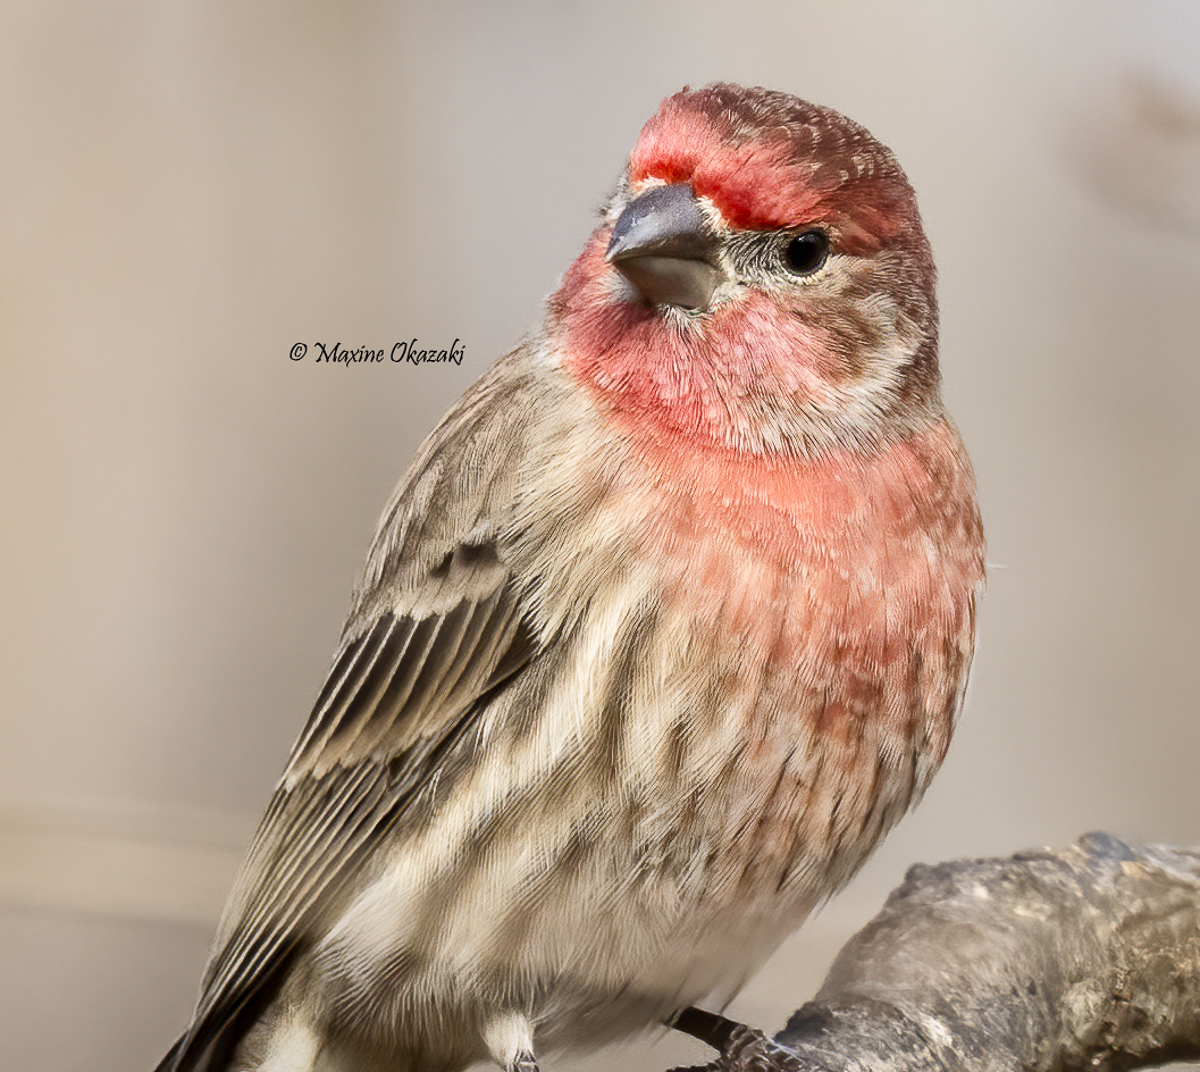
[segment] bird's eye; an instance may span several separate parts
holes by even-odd
[[[827,234],[819,230],[811,230],[789,238],[783,250],[783,261],[787,270],[796,275],[810,275],[820,269],[826,261],[830,250],[830,242]]]

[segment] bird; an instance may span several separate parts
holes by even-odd
[[[669,95],[644,126],[590,237],[545,302],[542,324],[483,374],[430,433],[384,508],[330,668],[242,865],[217,930],[194,1015],[158,1071],[452,1072],[489,1059],[508,1072],[536,1072],[546,1055],[586,1051],[731,999],[782,941],[858,871],[882,837],[921,796],[944,758],[963,701],[984,577],[984,538],[970,461],[941,400],[935,268],[912,188],[894,155],[854,120],[781,91],[719,82]]]

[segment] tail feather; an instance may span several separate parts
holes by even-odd
[[[188,1033],[184,1032],[172,1046],[156,1068],[154,1072],[177,1072],[179,1067],[178,1063],[188,1041]]]

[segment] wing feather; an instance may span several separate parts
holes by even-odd
[[[354,880],[424,786],[436,779],[450,750],[472,726],[492,695],[533,660],[537,647],[518,586],[506,562],[503,528],[516,497],[518,463],[528,452],[505,416],[505,398],[483,405],[487,380],[452,411],[426,444],[385,511],[341,645],[244,862],[219,927],[192,1026],[160,1066],[160,1072],[220,1068],[247,1027],[278,990],[292,960],[319,939],[357,889]],[[512,375],[522,356],[512,355],[507,376],[497,366],[490,381],[521,409],[522,375]]]

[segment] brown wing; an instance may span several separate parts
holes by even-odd
[[[353,880],[493,696],[532,660],[536,645],[522,614],[521,597],[504,559],[504,523],[514,501],[526,445],[513,432],[513,418],[531,404],[519,376],[499,378],[496,370],[456,407],[427,442],[384,513],[343,642],[240,871],[217,934],[193,1024],[160,1065],[160,1070],[222,1069],[245,1031],[279,988],[293,959],[317,938],[355,890]]]

